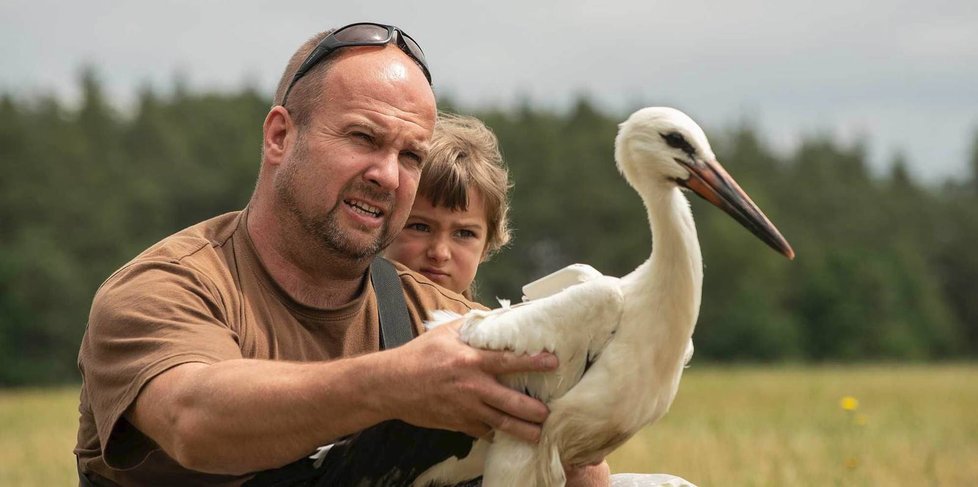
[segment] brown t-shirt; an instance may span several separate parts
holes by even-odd
[[[80,422],[76,450],[82,471],[124,485],[238,485],[249,476],[240,477],[202,474],[184,469],[122,417],[142,388],[155,376],[176,365],[193,362],[210,363],[239,358],[299,361],[323,361],[380,350],[376,295],[369,284],[359,298],[337,309],[316,309],[296,302],[277,285],[261,263],[247,234],[246,210],[216,217],[176,233],[146,250],[107,279],[96,294],[78,358],[83,381],[80,399]],[[428,310],[445,309],[465,313],[474,304],[398,264],[397,268],[413,324],[419,334]]]

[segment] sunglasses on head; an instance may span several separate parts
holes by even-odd
[[[431,76],[422,49],[413,38],[396,26],[365,22],[351,24],[338,29],[324,38],[312,51],[298,68],[289,85],[283,97],[281,105],[285,105],[289,94],[296,83],[315,66],[332,53],[338,49],[346,47],[363,46],[379,46],[394,42],[404,52],[417,62],[423,71],[427,80],[431,85]]]

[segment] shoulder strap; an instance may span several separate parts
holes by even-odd
[[[379,313],[381,345],[381,350],[390,349],[405,344],[414,337],[413,328],[404,297],[400,279],[395,268],[391,262],[382,257],[376,257],[370,267],[371,280],[377,297]]]

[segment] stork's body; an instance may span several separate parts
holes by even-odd
[[[651,258],[618,282],[622,297],[621,317],[608,342],[580,382],[564,395],[550,403],[551,414],[544,426],[542,443],[553,442],[564,463],[572,465],[598,462],[642,428],[666,413],[675,396],[688,354],[700,304],[703,272],[701,254],[687,200],[677,188],[673,187],[656,196],[659,202],[647,204],[655,243]],[[570,334],[574,323],[563,323],[564,329],[555,332]]]
[[[699,312],[703,274],[702,256],[690,207],[679,186],[689,187],[735,217],[757,235],[790,258],[794,253],[772,225],[718,164],[703,132],[688,116],[669,108],[648,108],[635,113],[621,127],[616,143],[616,158],[620,171],[642,198],[648,214],[653,240],[651,258],[623,278],[599,277],[540,300],[502,310],[469,313],[461,330],[462,339],[474,347],[532,353],[547,350],[556,353],[561,365],[553,373],[517,374],[500,378],[516,390],[524,390],[547,403],[552,412],[544,424],[540,445],[530,445],[498,431],[492,445],[478,445],[464,462],[479,463],[478,452],[487,451],[483,486],[537,485],[564,485],[563,466],[597,463],[641,429],[666,413],[676,394],[685,362],[691,352],[691,338]],[[416,484],[458,482],[459,461],[436,466],[421,476]]]
[[[563,464],[574,465],[598,462],[640,430],[666,413],[676,394],[698,314],[702,283],[702,260],[687,201],[677,188],[664,188],[657,204],[648,204],[655,243],[651,258],[621,280],[606,278],[606,282],[581,284],[577,290],[568,289],[563,297],[537,309],[538,314],[571,298],[579,308],[606,308],[605,314],[611,317],[596,335],[589,336],[580,329],[589,326],[576,320],[550,321],[552,335],[567,337],[563,345],[553,349],[562,364],[560,372],[569,390],[548,402],[551,413],[543,428],[540,445],[531,445],[498,432],[486,464],[484,485],[520,485],[519,479],[534,479],[524,485],[563,485]],[[583,376],[575,374],[579,366],[573,358],[580,350],[590,350],[594,361]],[[588,287],[607,286],[603,293],[595,293]],[[519,378],[503,378],[509,384],[518,386]]]

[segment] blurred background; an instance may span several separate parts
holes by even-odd
[[[371,2],[367,5],[301,1],[163,2],[5,0],[0,6],[0,185],[0,427],[0,476],[3,485],[50,485],[71,474],[79,376],[75,362],[92,295],[109,274],[150,244],[192,223],[244,207],[257,176],[262,122],[285,62],[297,46],[318,30],[364,20],[397,24],[419,41],[429,60],[441,109],[480,116],[497,134],[513,180],[513,243],[479,271],[479,299],[491,305],[496,297],[519,298],[521,285],[570,263],[585,262],[610,275],[623,275],[649,257],[650,237],[642,203],[616,172],[611,152],[617,123],[641,106],[668,105],[684,110],[703,125],[720,160],[790,241],[799,256],[793,263],[776,254],[718,210],[693,201],[706,267],[702,309],[695,336],[696,354],[670,415],[611,457],[617,471],[671,471],[701,485],[903,484],[964,485],[978,482],[978,469],[966,460],[978,456],[978,366],[978,152],[978,11],[966,1],[681,2],[627,1]]]

